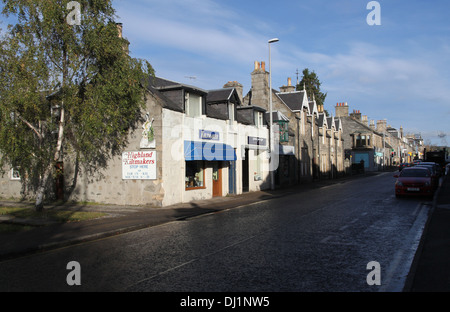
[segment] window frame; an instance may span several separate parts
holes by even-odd
[[[206,171],[205,161],[195,160],[193,161],[185,161],[185,187],[185,191],[188,191],[202,189],[206,189],[205,171]],[[202,178],[203,184],[202,186],[188,187],[188,182],[190,181],[186,181],[187,177],[188,179],[187,173],[187,169],[188,163],[195,163],[199,164],[196,166],[200,166],[202,173]]]
[[[12,169],[11,167],[10,174],[10,180],[15,181],[20,181],[21,179],[21,177],[20,172],[18,168],[13,167]],[[17,178],[14,173],[17,172]]]

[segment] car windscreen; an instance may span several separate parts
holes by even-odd
[[[400,176],[403,177],[429,177],[430,175],[428,171],[428,170],[417,169],[414,169],[410,170],[404,170],[402,171]]]

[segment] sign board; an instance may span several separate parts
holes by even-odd
[[[122,179],[127,180],[155,180],[157,171],[156,166],[156,152],[152,151],[147,152],[124,152],[122,155]]]
[[[203,130],[199,130],[199,135],[200,139],[208,140],[212,140],[219,141],[219,132],[213,131]]]
[[[268,141],[264,138],[256,137],[250,137],[249,135],[248,140],[248,144],[251,145],[266,146],[267,142]]]

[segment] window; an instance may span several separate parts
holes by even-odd
[[[361,135],[357,135],[356,138],[356,147],[361,147],[362,145],[361,139]]]
[[[263,126],[263,116],[262,112],[255,112],[254,114],[254,118],[255,126],[257,126],[259,128]]]
[[[186,93],[186,115],[190,117],[200,117],[202,114],[202,97],[198,95],[187,92]]]
[[[17,169],[19,168],[12,168],[11,171],[11,177],[10,175],[11,180],[19,180],[21,179],[19,170]]]
[[[289,131],[288,122],[284,121],[279,121],[278,124],[279,124],[280,138],[280,142],[289,142]]]
[[[204,174],[205,170],[204,169],[204,162],[202,161],[187,161],[186,164],[185,182],[185,186],[186,190],[194,189],[205,188],[205,187],[204,180],[205,182]]]
[[[233,103],[229,103],[228,107],[228,111],[229,119],[230,123],[233,123],[235,119],[234,116],[234,105]]]

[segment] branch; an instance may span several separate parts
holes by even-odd
[[[44,139],[43,138],[42,134],[40,133],[38,129],[29,122],[23,118],[20,114],[16,113],[17,114],[16,116],[30,128],[34,131],[40,140]]]

